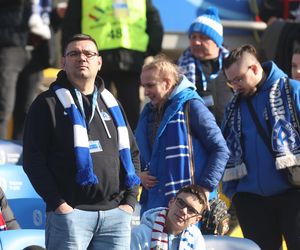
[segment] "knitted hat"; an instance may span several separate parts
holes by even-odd
[[[223,27],[221,23],[221,21],[218,15],[218,9],[214,7],[209,7],[204,13],[196,18],[189,28],[188,33],[190,38],[191,34],[191,33],[195,32],[200,33],[209,37],[216,43],[218,47],[221,47],[223,42]]]

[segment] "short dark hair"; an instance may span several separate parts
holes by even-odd
[[[177,192],[176,197],[181,193],[188,193],[192,194],[198,198],[199,203],[203,205],[203,210],[207,208],[207,201],[203,188],[199,186],[194,184],[191,184],[183,187]]]
[[[65,45],[63,49],[64,54],[65,56],[66,50],[67,48],[70,43],[77,41],[90,41],[94,43],[97,49],[98,50],[99,50],[98,47],[97,43],[94,38],[88,35],[84,34],[77,34],[73,35],[73,36],[69,38]]]
[[[258,60],[258,56],[255,47],[249,44],[246,44],[232,50],[227,58],[224,59],[223,64],[223,69],[227,69],[233,64],[238,61],[242,57],[244,53],[246,53],[250,54]]]

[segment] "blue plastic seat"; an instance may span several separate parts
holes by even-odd
[[[7,164],[15,164],[22,165],[22,156],[23,148],[22,143],[21,141],[7,140],[0,140],[0,165]]]
[[[15,230],[1,231],[0,234],[0,250],[22,250],[27,247],[33,245],[43,247],[45,248],[45,231],[43,230],[31,229],[18,229],[20,230]]]
[[[24,171],[22,166],[16,165],[0,165],[0,185],[4,192],[8,201],[9,205],[14,213],[15,217],[20,225],[22,229],[44,229],[45,227],[46,214],[45,209],[45,204],[41,197],[37,194]]]
[[[257,244],[250,240],[245,238],[241,238],[225,236],[204,235],[204,239],[206,244],[206,250],[260,250],[260,248]]]

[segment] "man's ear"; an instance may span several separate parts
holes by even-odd
[[[253,74],[257,75],[259,71],[258,68],[257,64],[255,62],[252,66],[251,64],[251,70],[255,73]]]
[[[202,215],[198,215],[196,216],[196,220],[195,224],[202,220],[203,216]]]
[[[166,85],[166,89],[169,90],[171,89],[174,84],[174,82],[173,84],[171,78],[167,77],[166,76],[163,80],[165,81]]]

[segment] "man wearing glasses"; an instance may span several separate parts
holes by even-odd
[[[131,250],[150,249],[174,249],[178,250],[189,249],[206,249],[203,237],[199,229],[194,225],[202,219],[202,215],[207,206],[206,198],[202,189],[196,185],[189,185],[180,189],[175,197],[171,199],[167,208],[162,207],[149,210],[142,215],[141,224],[132,230],[131,239]]]
[[[62,61],[63,70],[58,73],[57,80],[51,84],[50,89],[38,96],[32,105],[27,118],[24,136],[24,169],[35,189],[46,202],[47,217],[46,226],[46,249],[67,249],[78,250],[93,249],[121,249],[129,250],[130,244],[130,227],[131,217],[137,198],[139,179],[137,175],[139,171],[139,153],[133,135],[123,111],[117,100],[104,88],[104,84],[98,73],[102,65],[102,59],[98,52],[97,44],[94,39],[86,35],[79,34],[73,36],[67,44]]]
[[[289,77],[271,61],[262,64],[258,61],[255,48],[250,45],[245,45],[233,50],[224,62],[224,71],[229,83],[234,88],[235,96],[227,108],[225,118],[222,125],[223,133],[231,152],[231,156],[227,164],[223,178],[223,191],[232,201],[235,206],[238,219],[244,235],[258,244],[262,250],[280,249],[282,242],[282,236],[284,236],[289,250],[300,249],[300,201],[300,191],[299,187],[300,175],[292,181],[288,177],[289,170],[299,170],[300,160],[300,138],[299,133],[300,101],[300,86],[298,82],[287,78]]]

